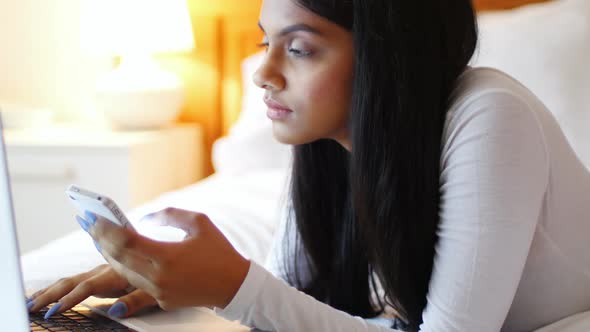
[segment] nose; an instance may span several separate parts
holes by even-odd
[[[285,88],[286,82],[284,77],[278,68],[278,64],[274,60],[269,57],[268,53],[259,67],[253,75],[253,81],[257,86],[266,90],[270,90],[275,91],[281,90]]]

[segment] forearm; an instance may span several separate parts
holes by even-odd
[[[359,317],[355,317],[326,305],[288,285],[283,281],[276,278],[257,264],[252,262],[245,280],[235,296],[225,309],[215,309],[216,313],[229,320],[238,320],[244,325],[266,331],[332,331],[336,332],[355,331],[365,331],[369,332],[386,331],[391,332],[395,330],[367,322]]]

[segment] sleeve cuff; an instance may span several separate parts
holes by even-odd
[[[238,291],[228,305],[224,309],[220,308],[214,307],[214,312],[218,315],[228,320],[240,320],[244,314],[245,310],[250,308],[265,282],[268,276],[268,272],[262,267],[253,261],[251,259],[249,269],[245,279],[244,280]]]

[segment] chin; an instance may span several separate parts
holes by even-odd
[[[300,133],[298,133],[290,128],[273,123],[273,135],[275,139],[279,142],[283,144],[294,145],[298,145],[310,143],[318,139],[316,138],[309,137]]]

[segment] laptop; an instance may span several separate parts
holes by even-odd
[[[106,313],[115,299],[100,299],[92,297],[70,310],[55,316],[48,320],[44,320],[43,316],[47,309],[41,311],[41,313],[29,314],[26,305],[25,289],[21,270],[15,219],[10,184],[1,116],[0,117],[0,260],[3,266],[0,270],[0,311],[3,317],[0,330],[14,332],[45,331],[109,331],[166,332],[171,331],[180,332],[209,331],[222,332],[245,331],[250,330],[234,322],[228,322],[214,315],[211,310],[204,308],[186,308],[179,310],[167,312],[163,311],[155,311],[135,317],[123,319],[110,318]]]

